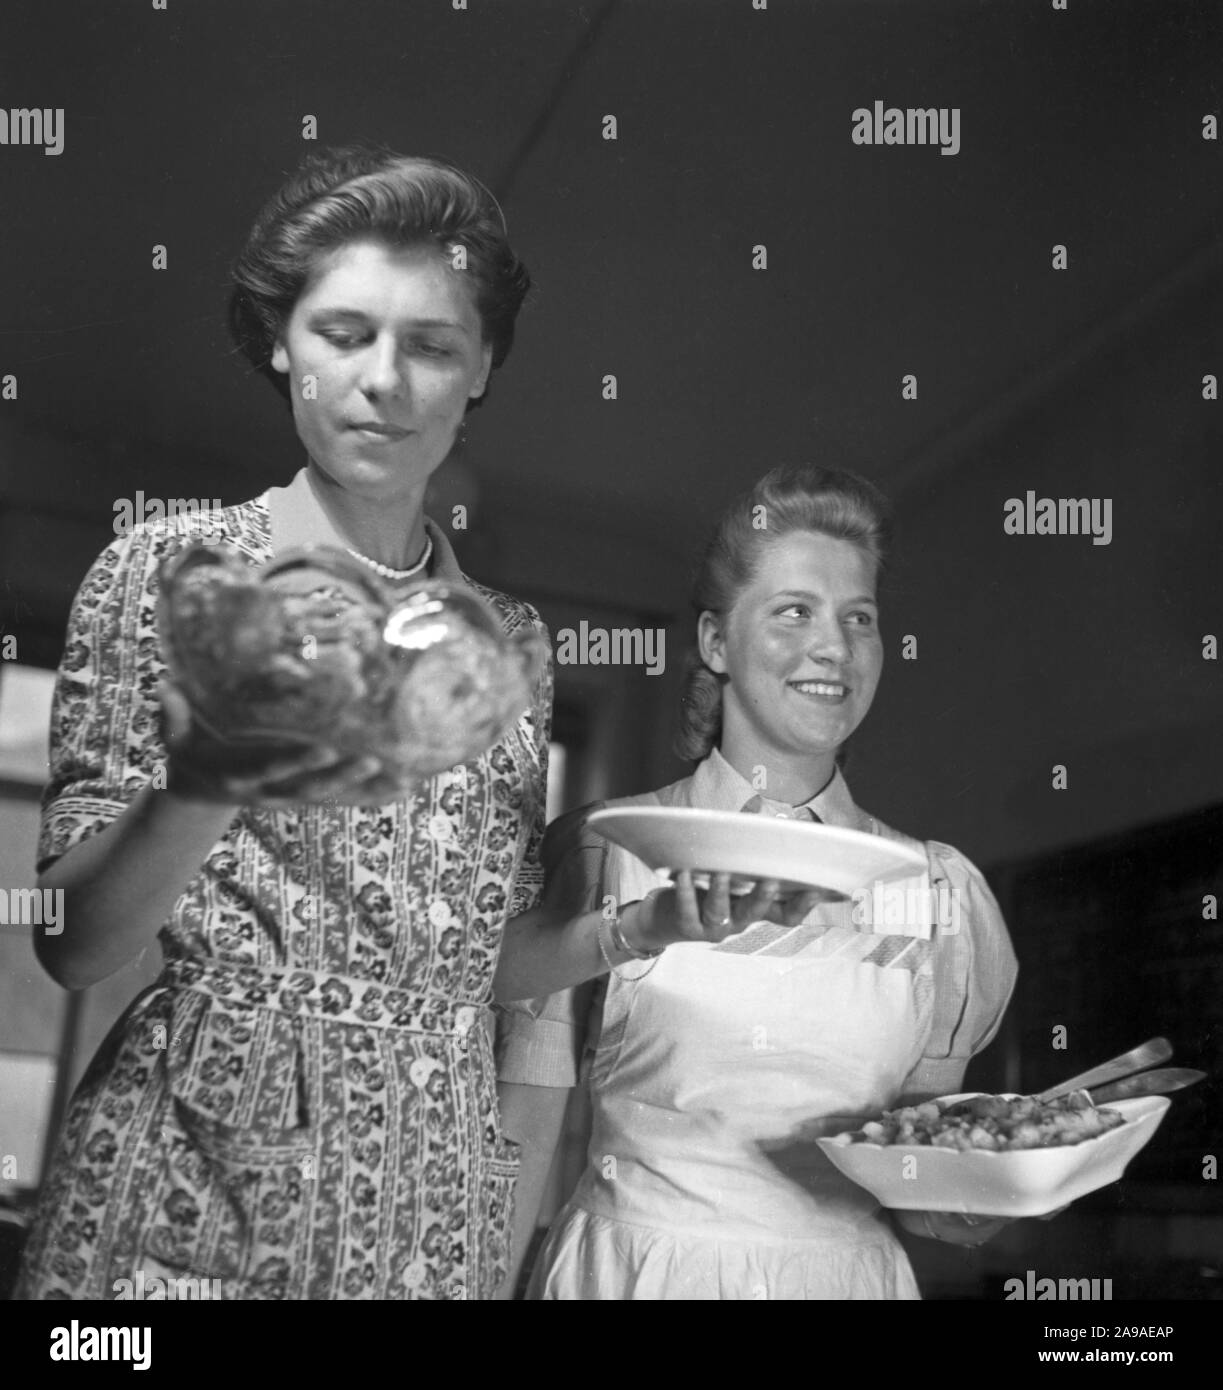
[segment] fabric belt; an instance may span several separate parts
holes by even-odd
[[[295,1016],[310,1015],[343,1024],[396,1029],[453,1038],[466,1036],[488,1011],[486,1005],[402,990],[373,981],[296,968],[273,969],[187,956],[167,961],[156,984],[194,990],[235,1006],[269,1009]]]

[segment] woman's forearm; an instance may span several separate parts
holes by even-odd
[[[504,1003],[552,994],[604,974],[610,968],[642,960],[640,953],[657,951],[687,941],[716,943],[758,921],[769,920],[791,925],[803,920],[816,902],[829,896],[822,890],[779,896],[779,882],[759,879],[749,892],[731,898],[729,873],[714,874],[709,890],[698,896],[689,873],[680,872],[674,888],[656,888],[641,899],[620,906],[613,923],[598,909],[574,917],[545,898],[544,904],[507,922],[492,988],[495,1002]],[[632,949],[620,951],[614,943],[619,936]]]
[[[642,952],[653,953],[685,939],[702,939],[708,934],[700,919],[701,905],[688,874],[678,874],[674,888],[659,886],[639,899],[623,902],[603,891],[603,885],[587,880],[586,867],[572,852],[550,856],[544,851],[548,866],[546,888],[538,906],[509,920],[504,929],[493,985],[493,1001],[504,1003],[550,995],[597,978],[622,965],[642,966]],[[716,875],[714,882],[725,891],[725,900],[714,905],[727,930],[741,930],[743,924],[732,922],[729,893],[730,875]],[[627,951],[615,942],[627,943]]]
[[[609,967],[641,962],[641,957],[617,948],[602,911],[594,910],[574,917],[546,904],[513,918],[506,925],[494,980],[493,1001],[507,1003],[555,993],[608,973]],[[637,950],[649,950],[671,944],[653,895],[622,907],[617,918],[619,933]]]
[[[597,910],[570,918],[553,908],[539,907],[510,920],[506,925],[493,986],[493,999],[500,1004],[552,994],[606,973],[608,966],[600,946],[601,912]],[[605,934],[604,945],[615,964],[631,960],[632,956],[614,951]]]
[[[56,934],[36,927],[34,946],[39,961],[57,983],[70,990],[83,989],[109,976],[152,944],[182,892],[237,814],[238,807],[196,800],[148,786],[112,824],[64,853],[38,880],[40,890],[63,890],[62,909]]]

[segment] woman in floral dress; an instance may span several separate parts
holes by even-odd
[[[238,505],[139,527],[109,545],[84,579],[73,609],[56,691],[39,854],[40,886],[65,891],[65,930],[36,943],[45,968],[66,988],[86,988],[161,939],[166,969],[112,1030],[75,1095],[24,1260],[17,1298],[114,1298],[128,1280],[218,1280],[222,1298],[489,1298],[502,1281],[516,1157],[499,1128],[486,1008],[503,925],[539,897],[551,675],[541,678],[531,709],[485,754],[394,799],[375,761],[317,749],[242,778],[221,775],[166,675],[155,626],[158,565],[192,538],[222,536],[253,566],[302,543],[342,545],[396,583],[428,575],[470,585],[497,609],[506,632],[543,626],[530,605],[467,581],[443,532],[422,513],[425,486],[508,351],[529,276],[508,245],[499,209],[481,185],[450,165],[378,151],[341,149],[312,157],[263,210],[236,268],[230,320],[240,347],[289,399],[307,463],[292,482]]]

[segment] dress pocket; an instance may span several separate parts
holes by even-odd
[[[287,1134],[273,1141],[201,1118],[176,1098],[170,1096],[160,1128],[163,1161],[155,1208],[142,1246],[146,1266],[164,1279],[170,1275],[215,1281],[222,1299],[280,1299],[300,1296],[293,1286],[300,1277],[300,1248],[306,1221],[306,1206],[315,1185],[317,1154],[309,1133]]]
[[[167,1087],[152,1138],[161,1148],[161,1168],[141,1254],[158,1277],[218,1281],[223,1300],[299,1297],[300,1249],[319,1162],[317,1128],[306,1091],[299,1022],[270,1011],[232,1008],[199,992],[176,991],[171,1012],[172,1032],[165,1053]]]

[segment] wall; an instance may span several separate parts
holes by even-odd
[[[1223,705],[1219,662],[1202,660],[1203,634],[1220,634],[1218,532],[1223,486],[1218,468],[1219,402],[1202,400],[1202,373],[1218,371],[1223,295],[1214,284],[1199,291],[1193,304],[1177,303],[1074,371],[1021,415],[900,497],[901,558],[884,614],[888,661],[877,702],[853,754],[851,778],[861,801],[900,827],[953,842],[986,866],[1081,842],[1223,801]],[[1084,537],[1003,535],[1003,503],[1031,489],[1039,496],[1113,498],[1113,539],[1106,547]],[[900,659],[902,635],[918,636],[918,660]],[[1067,767],[1068,789],[1052,790],[1053,765]]]

